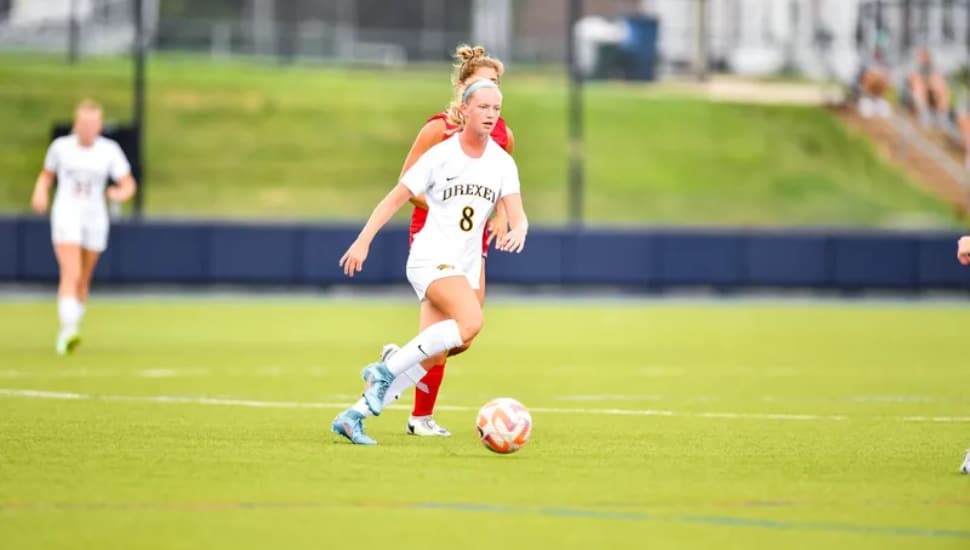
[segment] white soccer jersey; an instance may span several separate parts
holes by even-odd
[[[93,216],[107,216],[105,201],[105,191],[108,178],[117,180],[130,173],[130,166],[120,146],[113,140],[99,136],[91,147],[82,147],[74,134],[55,139],[48,149],[44,164],[45,169],[55,173],[57,177],[57,188],[52,208],[52,218],[62,213],[84,217]]]
[[[428,206],[428,216],[425,225],[415,236],[408,264],[418,261],[460,262],[470,258],[480,259],[483,230],[498,200],[507,195],[520,193],[520,184],[516,164],[510,155],[490,138],[482,155],[477,158],[469,157],[461,148],[458,134],[430,148],[404,175],[400,181],[415,195],[425,193]]]

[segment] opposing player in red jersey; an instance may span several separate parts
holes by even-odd
[[[402,177],[428,149],[454,135],[463,125],[460,109],[462,94],[468,84],[484,78],[498,84],[504,71],[503,62],[488,55],[483,47],[458,46],[453,56],[456,60],[452,81],[454,85],[454,97],[447,110],[432,116],[425,123],[411,147],[401,171]],[[450,436],[450,432],[436,423],[433,418],[433,411],[442,382],[447,355],[439,354],[420,363],[428,371],[415,391],[414,406],[406,428],[409,434],[425,436]],[[508,230],[508,221],[503,207],[497,207],[495,215],[483,235],[482,252],[484,258],[493,239],[501,240]],[[409,234],[411,242],[424,225],[428,214],[424,195],[410,199],[414,205]],[[514,148],[514,138],[504,119],[500,117],[491,130],[491,138],[511,155]],[[420,325],[421,330],[443,319],[425,302],[421,302]],[[483,260],[477,294],[480,303],[484,304],[485,294],[485,264]],[[387,345],[384,351],[385,356],[393,352],[396,346]],[[452,350],[451,355],[461,352]]]

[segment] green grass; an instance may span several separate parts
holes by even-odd
[[[395,181],[403,158],[423,119],[444,107],[450,93],[446,67],[383,71],[228,62],[215,64],[199,58],[154,56],[148,65],[147,136],[147,203],[150,216],[201,216],[361,220]],[[731,105],[661,95],[641,86],[589,85],[585,113],[587,134],[586,219],[599,224],[895,225],[943,225],[955,223],[946,206],[914,189],[904,175],[880,162],[867,142],[846,132],[837,119],[822,109]],[[125,59],[90,59],[71,67],[60,58],[0,54],[0,209],[23,211],[42,160],[52,122],[68,118],[79,97],[94,96],[106,105],[109,118],[125,120],[131,111],[131,67]],[[516,133],[519,164],[528,211],[534,220],[555,223],[567,219],[566,86],[561,75],[512,66],[505,82],[505,115]]]
[[[45,302],[0,303],[0,538],[8,548],[373,548],[712,548],[965,548],[970,534],[966,477],[956,474],[967,440],[966,337],[970,308],[943,306],[646,302],[623,306],[494,302],[488,308],[486,329],[474,349],[450,364],[437,418],[456,434],[450,439],[418,439],[403,435],[406,408],[393,408],[367,426],[381,444],[375,448],[352,447],[328,432],[329,419],[361,389],[356,370],[389,339],[402,341],[414,333],[414,304],[341,301],[95,301],[89,308],[83,347],[73,358],[53,357],[54,306]],[[486,399],[511,394],[532,408],[536,427],[530,444],[512,456],[493,456],[474,437],[474,412]],[[196,403],[205,398],[308,406],[264,407]],[[10,390],[77,393],[82,399],[29,398]],[[911,421],[911,417],[960,417],[950,422]],[[595,414],[610,409],[657,412],[653,414]],[[153,396],[180,396],[184,402],[151,402]],[[773,414],[808,415],[805,419],[775,418]]]

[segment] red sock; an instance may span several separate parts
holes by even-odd
[[[421,383],[427,386],[428,391],[424,392],[419,389],[415,388],[415,396],[414,405],[412,413],[413,416],[427,416],[432,415],[439,391],[443,378],[445,364],[441,363],[432,367],[421,380]]]

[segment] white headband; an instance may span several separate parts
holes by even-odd
[[[499,88],[495,82],[487,79],[478,79],[466,88],[462,95],[462,103],[465,103],[470,95],[476,91],[483,88]]]

